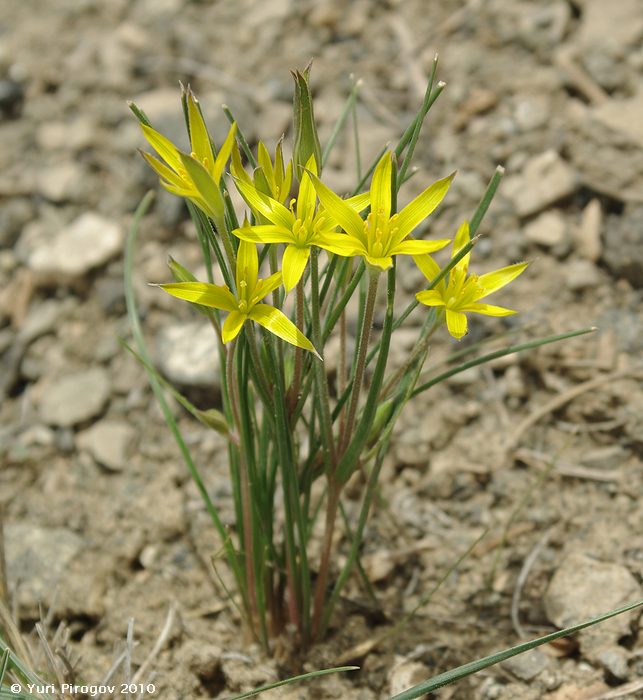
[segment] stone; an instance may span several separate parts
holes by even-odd
[[[172,382],[182,386],[216,388],[220,388],[219,359],[216,339],[212,327],[204,321],[196,321],[175,323],[162,329],[158,337],[158,363],[163,374]]]
[[[502,663],[501,666],[518,678],[525,681],[530,681],[540,674],[548,665],[548,658],[540,649],[536,648],[513,657]]]
[[[90,115],[82,115],[65,122],[57,121],[48,121],[40,125],[36,133],[36,140],[41,148],[48,151],[63,150],[71,150],[75,151],[90,147],[95,140],[98,126]]]
[[[427,666],[418,661],[414,661],[401,657],[396,657],[394,664],[386,676],[389,684],[388,690],[390,695],[396,695],[403,692],[427,679],[431,677],[431,671]],[[416,697],[424,698],[429,697],[426,695]]]
[[[526,163],[522,173],[507,178],[505,192],[513,202],[517,214],[523,218],[539,212],[551,205],[569,196],[575,191],[578,179],[575,170],[553,150],[549,150],[531,159]]]
[[[600,200],[594,198],[587,204],[582,213],[580,225],[572,229],[573,236],[577,252],[584,258],[593,262],[597,262],[600,258],[602,254],[602,249],[601,232],[603,219],[603,215]]]
[[[69,563],[82,551],[84,544],[82,538],[66,528],[56,527],[40,527],[24,522],[6,524],[4,529],[7,578],[10,590],[17,592],[19,608],[37,612],[39,604],[43,604],[45,609],[54,603],[57,588],[65,583]]]
[[[581,622],[643,597],[641,587],[630,571],[618,563],[599,561],[580,551],[572,551],[565,558],[554,574],[545,593],[543,601],[547,619],[561,629]],[[614,653],[605,656],[606,650],[622,652],[623,648],[618,645],[618,640],[630,631],[630,622],[638,614],[634,611],[614,617],[596,626],[587,628],[579,632],[581,651],[589,659],[598,663],[607,658],[614,667],[620,666]]]
[[[96,423],[77,436],[77,445],[80,449],[87,450],[98,463],[109,470],[120,471],[127,466],[128,451],[135,436],[135,429],[129,424],[120,420],[106,419]]]
[[[44,168],[39,172],[37,180],[37,188],[39,193],[48,200],[57,203],[68,201],[77,201],[83,198],[84,190],[84,173],[82,167],[72,161],[63,162]]]
[[[124,232],[120,225],[94,212],[86,212],[65,228],[47,240],[32,241],[32,246],[27,255],[27,265],[42,277],[56,281],[81,278],[92,269],[103,265],[122,251]]]
[[[643,203],[643,129],[638,115],[643,112],[643,93],[627,100],[613,100],[602,105],[588,107],[577,101],[570,101],[566,115],[566,121],[571,132],[566,142],[570,160],[579,173],[582,184],[595,191],[622,202]]]
[[[23,324],[20,329],[19,336],[20,340],[26,344],[33,342],[36,339],[53,331],[61,315],[63,304],[55,300],[47,299],[39,303],[35,304],[30,308]]]
[[[594,264],[588,260],[578,259],[571,260],[566,264],[565,279],[568,288],[573,291],[581,291],[585,289],[598,286],[601,278],[598,270]]]
[[[41,416],[45,423],[59,427],[70,427],[88,421],[101,413],[107,402],[110,394],[110,384],[107,372],[101,368],[92,368],[87,370],[82,370],[55,380],[46,388],[40,400],[39,410]]]
[[[618,279],[625,279],[637,289],[643,288],[643,205],[627,205],[621,216],[610,216],[607,223],[603,257],[605,263],[612,275]]]
[[[556,210],[551,210],[543,213],[525,226],[525,237],[531,242],[547,248],[551,248],[559,246],[565,242],[567,230],[566,221],[562,213]]]

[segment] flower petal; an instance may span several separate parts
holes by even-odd
[[[258,243],[268,244],[283,243],[290,243],[295,239],[291,229],[287,229],[279,226],[271,225],[254,225],[252,226],[245,226],[231,231],[234,235],[243,240]]]
[[[184,188],[185,184],[180,177],[175,171],[168,167],[155,157],[141,150],[139,151],[149,165],[162,179],[166,181],[174,187],[178,189]]]
[[[484,290],[484,294],[478,298],[488,295],[503,287],[521,274],[527,267],[529,263],[517,263],[486,274],[480,275],[478,279],[478,283]]]
[[[496,317],[508,316],[518,313],[514,310],[503,307],[480,303],[474,303],[460,309],[464,312],[473,312]]]
[[[371,212],[376,219],[382,218],[384,221],[388,221],[391,211],[392,169],[392,164],[393,154],[387,151],[379,161],[373,173],[370,190],[370,196]]]
[[[249,317],[244,313],[234,310],[227,317],[222,328],[222,339],[224,343],[228,343],[236,338],[241,330],[245,321]]]
[[[282,272],[276,272],[265,280],[259,280],[254,290],[253,297],[260,301],[279,287],[282,283]]]
[[[242,240],[241,239],[237,253],[236,270],[236,277],[238,293],[241,294],[239,289],[243,280],[246,284],[246,291],[248,298],[252,296],[258,280],[258,256],[255,243]]]
[[[366,262],[372,266],[385,270],[391,267],[393,261],[391,256],[386,256],[374,257],[370,255],[364,255]]]
[[[315,237],[313,244],[328,251],[345,257],[362,256],[366,254],[366,250],[360,242],[349,236],[343,233],[327,233]]]
[[[216,219],[222,217],[224,213],[224,204],[222,196],[217,183],[215,182],[210,174],[201,163],[189,155],[179,152],[181,162],[186,171],[189,178],[208,207],[208,215]]]
[[[304,220],[311,211],[314,211],[316,204],[317,196],[308,173],[316,174],[316,168],[314,155],[311,155],[306,166],[307,170],[304,170],[300,182],[299,193],[298,191],[296,210],[298,219]]]
[[[435,210],[445,196],[456,173],[454,173],[444,178],[437,181],[431,185],[399,212],[397,220],[397,225],[400,232],[404,237],[408,235],[425,219]]]
[[[239,180],[235,180],[238,189],[250,207],[255,211],[263,216],[274,224],[288,229],[292,228],[294,221],[294,216],[287,208],[272,198],[260,192],[253,186],[247,184]]]
[[[299,282],[304,272],[310,256],[310,247],[299,247],[295,245],[288,245],[284,252],[282,263],[282,269],[283,281],[286,292],[290,292]]]
[[[171,167],[178,172],[182,167],[178,149],[174,145],[171,141],[155,130],[151,127],[144,124],[140,125],[146,139],[154,149],[168,164]]]
[[[357,212],[349,205],[319,180],[319,178],[311,173],[311,179],[321,203],[330,217],[334,219],[337,223],[347,234],[363,244],[365,244],[364,223]]]
[[[189,129],[191,148],[197,160],[204,165],[211,176],[215,161],[209,136],[201,112],[198,101],[190,89],[188,87],[187,96]]]
[[[391,255],[405,254],[406,255],[420,255],[424,253],[430,253],[435,252],[443,248],[450,243],[450,239],[439,239],[431,241],[427,240],[416,240],[413,239],[409,240],[403,241],[395,246],[390,252]]]
[[[466,315],[463,313],[446,308],[446,320],[449,333],[455,338],[459,340],[467,333],[468,324]]]
[[[370,202],[370,192],[365,192],[348,198],[343,201],[347,204],[357,212],[360,213],[369,206]]]
[[[444,300],[441,294],[436,290],[424,290],[416,294],[416,299],[421,303],[427,306],[445,306]]]
[[[238,305],[234,296],[228,288],[229,287],[199,282],[181,282],[179,283],[170,283],[158,285],[165,291],[175,297],[191,302],[214,308],[230,311],[236,310]]]
[[[440,268],[430,255],[418,255],[413,257],[417,266],[430,283],[437,277],[440,272]]]
[[[231,172],[235,180],[239,180],[248,185],[252,185],[252,181],[247,171],[243,168],[239,146],[234,143],[231,155]]]
[[[232,149],[235,143],[236,129],[236,122],[233,122],[226,137],[217,154],[212,170],[212,177],[218,186],[220,182],[223,171],[231,155]]]
[[[470,242],[470,231],[468,221],[465,220],[459,227],[453,242],[452,253],[452,259],[465,246]],[[468,271],[470,257],[470,253],[467,253],[456,265],[457,268],[466,272]]]
[[[309,350],[317,355],[313,345],[294,324],[279,310],[271,306],[264,304],[258,304],[251,309],[249,317],[280,338],[293,345]]]

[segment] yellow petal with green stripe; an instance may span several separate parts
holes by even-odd
[[[264,304],[258,304],[251,309],[248,317],[258,323],[272,333],[288,343],[310,351],[319,356],[311,342],[281,311],[271,306]]]

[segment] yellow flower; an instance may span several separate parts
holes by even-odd
[[[235,230],[232,233],[242,240],[263,243],[287,243],[282,262],[283,281],[286,291],[292,290],[300,280],[310,256],[310,249],[313,245],[335,252],[343,251],[346,236],[336,232],[336,223],[323,208],[317,208],[317,197],[311,181],[311,173],[316,170],[314,157],[310,156],[307,167],[302,176],[297,200],[292,200],[288,209],[274,198],[264,195],[246,181],[237,179],[237,186],[244,198],[258,215],[272,223],[263,225],[245,226]],[[364,209],[368,204],[368,195],[359,195],[347,200],[340,200],[360,221],[358,212]]]
[[[393,153],[385,153],[374,170],[369,195],[371,211],[364,222],[357,212],[327,187],[312,173],[311,180],[324,208],[346,233],[340,246],[336,246],[332,251],[345,256],[362,256],[371,266],[386,269],[392,265],[392,256],[400,254],[416,255],[438,251],[449,243],[448,238],[432,241],[409,239],[410,233],[433,212],[445,195],[455,174],[436,182],[419,195],[398,213],[391,214]]]
[[[157,153],[162,157],[165,163],[145,152],[140,152],[147,162],[161,178],[161,185],[173,194],[189,199],[208,216],[218,220],[224,215],[224,204],[219,185],[224,168],[230,156],[236,133],[236,123],[232,125],[224,142],[215,159],[210,139],[195,96],[188,87],[187,97],[188,119],[192,154],[183,153],[168,139],[148,125],[141,124],[144,136]]]
[[[425,306],[445,307],[447,326],[450,334],[458,340],[467,333],[467,313],[473,312],[491,316],[507,316],[517,312],[503,307],[480,303],[480,300],[508,284],[525,270],[529,263],[517,263],[483,275],[468,274],[468,270],[470,254],[468,252],[451,270],[448,276],[448,282],[443,278],[434,289],[422,291],[416,294],[417,300]],[[428,254],[414,258],[418,266],[429,281],[435,280],[441,269]],[[453,243],[452,258],[470,241],[469,225],[466,221],[460,226]]]
[[[282,281],[281,273],[275,273],[265,280],[258,280],[258,257],[255,244],[242,241],[239,246],[236,265],[236,277],[237,297],[233,294],[227,286],[196,282],[183,282],[158,285],[173,296],[194,303],[227,311],[228,315],[222,329],[222,339],[224,343],[234,340],[247,320],[255,321],[275,335],[289,343],[317,354],[312,344],[281,311],[269,305],[260,303],[263,298],[279,287]]]
[[[249,186],[253,186],[262,193],[271,197],[282,204],[288,199],[292,183],[293,173],[292,160],[285,167],[283,158],[282,145],[282,138],[276,146],[274,164],[264,143],[260,141],[258,147],[258,166],[251,178],[242,166],[239,148],[236,143],[232,150],[231,173],[235,178]]]

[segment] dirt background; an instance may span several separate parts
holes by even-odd
[[[363,80],[360,105],[362,155],[366,163],[387,141],[394,141],[419,106],[434,53],[440,51],[440,78],[448,83],[417,145],[419,172],[406,186],[405,199],[456,167],[459,173],[430,230],[450,235],[473,210],[498,163],[508,171],[484,224],[474,263],[481,272],[525,258],[533,263],[501,300],[522,312],[506,322],[475,319],[467,343],[526,324],[537,335],[597,325],[595,334],[470,370],[423,396],[403,413],[382,479],[382,499],[368,528],[362,559],[374,582],[382,610],[374,611],[355,580],[328,642],[312,652],[304,670],[355,660],[363,670],[271,694],[282,698],[382,698],[462,662],[641,597],[643,518],[641,506],[643,431],[641,288],[643,283],[643,17],[640,0],[426,1],[240,0],[236,3],[177,0],[9,0],[0,4],[0,460],[0,505],[4,510],[7,574],[16,616],[27,635],[39,616],[39,605],[51,610],[50,630],[62,619],[68,625],[79,678],[96,684],[123,645],[129,618],[134,618],[135,665],[148,657],[172,607],[173,623],[151,665],[158,698],[220,698],[282,677],[293,669],[249,646],[208,562],[221,547],[138,365],[118,346],[117,335],[129,336],[123,296],[123,239],[136,204],[155,180],[135,151],[145,144],[125,100],[136,99],[163,133],[184,143],[177,81],[190,82],[202,101],[217,142],[227,127],[219,105],[230,105],[251,143],[290,135],[291,70],[315,58],[312,78],[322,139],[327,136],[350,90],[350,73]],[[632,614],[558,647],[548,647],[435,693],[440,698],[581,700],[640,696],[643,656],[637,617]],[[181,202],[163,193],[141,229],[136,275],[145,331],[165,373],[206,407],[216,402],[213,341],[190,310],[144,285],[167,279],[167,253],[196,269],[200,254]],[[231,518],[231,501],[222,442],[176,410],[212,497]],[[487,536],[407,628],[365,654],[355,647],[384,633],[423,598],[486,527]],[[351,133],[343,135],[327,169],[328,179],[345,192],[355,181]],[[412,347],[422,314],[416,313],[394,339],[394,362]],[[406,304],[423,282],[409,265],[401,276],[400,304]],[[455,347],[444,332],[431,352],[434,363]],[[181,351],[176,334],[191,339]]]

